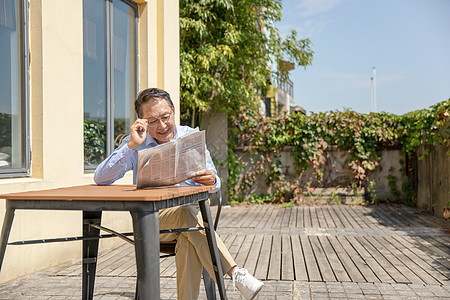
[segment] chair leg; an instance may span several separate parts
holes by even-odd
[[[206,270],[204,267],[202,270],[204,285],[205,285],[206,295],[208,300],[216,300],[216,294],[215,283],[213,279]]]
[[[137,279],[136,281],[136,285],[135,298],[133,299],[138,300],[139,300],[138,284],[138,283]]]
[[[214,229],[209,204],[208,202],[203,200],[204,201],[199,201],[199,204],[202,215],[203,220],[205,227],[205,231],[211,255],[212,262],[215,274],[217,284],[220,297],[223,300],[227,299],[226,295],[226,291],[223,278],[223,272],[220,259],[216,241]]]

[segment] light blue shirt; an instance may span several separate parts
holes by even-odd
[[[138,151],[143,149],[155,147],[159,145],[154,138],[147,133],[146,141],[135,150],[129,148],[127,144],[130,139],[130,135],[126,137],[118,148],[97,167],[94,176],[94,181],[99,185],[109,185],[113,183],[124,176],[127,171],[133,170],[133,182],[135,185],[137,181],[138,155]],[[212,193],[218,191],[221,185],[220,179],[217,175],[217,171],[212,160],[209,152],[205,146],[206,169],[214,171],[216,175],[215,190],[209,191]],[[193,131],[192,127],[176,125],[176,128],[173,140],[185,135]],[[195,182],[191,179],[178,184],[181,185],[202,185]]]

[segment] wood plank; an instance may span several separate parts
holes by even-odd
[[[317,208],[316,206],[312,206],[313,207],[310,207],[311,225],[312,228],[318,228],[320,227],[317,212]]]
[[[305,228],[304,217],[304,210],[306,209],[305,206],[301,206],[297,207],[297,218],[296,227],[299,228]]]
[[[243,206],[245,207],[242,207],[239,214],[239,218],[235,218],[232,223],[228,223],[229,225],[229,227],[233,227],[240,228],[242,227],[242,225],[250,215],[252,210],[252,208],[247,206]],[[255,209],[253,206],[253,210]]]
[[[250,207],[249,211],[243,220],[243,222],[238,226],[241,227],[249,227],[249,225],[258,215],[258,205],[255,204]]]
[[[420,237],[420,239],[424,242],[421,243],[423,244],[429,248],[438,255],[448,260],[450,260],[450,249],[447,244],[442,244],[437,240],[432,237],[424,236]],[[415,239],[419,239],[419,238],[415,238]]]
[[[321,210],[324,216],[325,220],[327,223],[327,227],[330,228],[335,228],[337,227],[332,217],[331,216],[330,212],[328,210],[327,206],[321,206]]]
[[[409,236],[405,236],[401,237],[416,249],[420,250],[425,255],[429,256],[433,258],[434,262],[442,266],[447,269],[450,269],[450,261],[449,261],[438,254],[425,245],[423,244],[422,239]]]
[[[277,216],[272,220],[270,220],[271,224],[273,224],[269,227],[276,228],[281,228],[281,226],[282,222],[285,217],[286,211],[286,209],[282,207],[279,207],[277,208],[278,212]],[[268,225],[270,224],[269,222]]]
[[[234,206],[223,206],[221,210],[220,220],[219,223],[219,227],[226,226],[227,228],[234,217],[235,217],[236,213],[238,213],[239,209],[238,207]]]
[[[289,235],[282,235],[281,243],[282,249],[282,259],[281,276],[281,280],[294,280],[295,276],[294,275],[293,256],[292,249],[291,240]]]
[[[388,216],[384,210],[379,206],[376,206],[372,211],[373,216],[377,218],[380,222],[380,224],[384,226],[385,227],[392,228],[399,227],[397,226],[403,227],[401,224],[400,222],[400,224],[395,220]]]
[[[260,223],[259,223],[257,227],[263,228],[267,228],[271,227],[274,220],[278,214],[278,209],[273,205],[271,205],[271,210],[268,215],[267,213],[267,217],[266,219],[262,219]]]
[[[123,273],[130,269],[132,269],[136,268],[135,261],[134,249],[132,247],[129,251],[127,255],[126,255],[115,263],[115,266],[111,266],[112,270],[106,275],[108,276],[119,276]]]
[[[351,223],[348,220],[346,215],[344,215],[338,207],[338,205],[332,205],[330,207],[333,212],[339,219],[341,223],[344,228],[351,228],[353,227]]]
[[[329,204],[326,208],[333,221],[337,228],[342,228],[346,227],[344,225],[336,213]]]
[[[367,282],[377,283],[382,282],[375,272],[370,266],[368,262],[372,262],[372,260],[368,259],[367,255],[362,255],[358,252],[358,248],[366,253],[364,248],[358,247],[357,242],[355,244],[351,244],[351,240],[347,237],[342,236],[338,236],[337,239],[348,254],[351,259],[357,267],[358,269],[364,277]]]
[[[430,240],[434,240],[436,243],[435,245],[439,248],[446,253],[450,253],[450,238],[442,236],[430,236],[429,238]]]
[[[256,228],[260,221],[266,217],[266,213],[268,212],[271,207],[271,205],[261,205],[263,206],[259,206],[259,208],[255,217],[248,225],[249,228]]]
[[[364,238],[387,259],[386,260],[397,270],[405,278],[406,282],[402,282],[404,283],[423,284],[424,282],[393,254],[393,252],[398,255],[399,255],[398,251],[395,251],[395,249],[390,242],[390,237],[385,239],[388,240],[388,243],[380,243],[378,240],[371,236],[368,236]]]
[[[388,273],[391,278],[397,283],[412,283],[408,279],[399,272],[388,259],[384,256],[387,252],[385,248],[379,249],[376,248],[368,241],[370,237],[357,236],[355,238],[371,255],[384,270],[384,271]]]
[[[421,258],[416,255],[409,249],[400,244],[394,237],[385,237],[377,236],[373,238],[381,244],[386,245],[399,261],[400,261],[420,278],[424,282],[427,284],[433,284],[438,285],[443,284],[426,272],[424,271],[424,267],[429,269],[429,267]]]
[[[450,277],[446,275],[448,268],[446,268],[440,264],[437,260],[430,255],[424,252],[416,245],[412,244],[403,237],[398,236],[394,236],[392,239],[397,242],[395,246],[403,252],[412,260],[421,267],[424,271],[437,280],[442,284],[450,282]],[[425,279],[425,275],[421,277]]]
[[[250,273],[251,274],[255,274],[256,267],[258,262],[258,260],[262,246],[263,239],[264,235],[259,234],[254,237],[253,242],[249,251],[249,254],[245,263],[244,266]]]
[[[282,255],[281,250],[282,252],[281,243],[281,237],[280,235],[277,235],[273,236],[272,246],[269,264],[269,268],[267,278],[269,280],[280,280],[281,278],[281,257]]]
[[[232,244],[228,247],[229,253],[230,253],[232,257],[236,257],[242,245],[245,238],[245,235],[236,235],[236,237]]]
[[[362,206],[358,208],[360,209],[355,209],[354,211],[368,226],[368,228],[380,228],[380,224],[378,220],[372,215],[372,212],[373,208],[371,207],[366,207]]]
[[[258,228],[263,228],[267,222],[269,218],[274,212],[274,206],[272,205],[265,205],[266,209],[260,216],[258,221],[255,218],[255,222],[252,223],[254,226],[251,227]],[[256,222],[256,226],[255,224]]]
[[[312,226],[310,212],[311,207],[307,206],[309,207],[304,207],[303,214],[304,228],[312,228]]]
[[[319,225],[320,228],[328,228],[328,225],[326,220],[325,219],[325,218],[322,206],[318,206],[316,209]]]
[[[273,216],[273,218],[269,219],[265,227],[270,228],[279,228],[279,224],[284,214],[284,209],[280,208],[275,206],[274,211],[276,211],[276,215]]]
[[[315,256],[309,239],[305,236],[300,236],[300,239],[305,259],[305,264],[306,264],[309,281],[322,281],[322,277],[320,273],[317,261]]]
[[[288,228],[295,228],[297,223],[297,214],[298,206],[293,206],[291,211],[291,215],[289,221]]]
[[[328,260],[332,270],[337,280],[337,281],[342,282],[351,281],[351,280],[335,251],[329,241],[327,236],[318,236],[319,241],[321,245]]]
[[[340,243],[335,236],[328,236],[327,239],[333,248],[335,252],[343,266],[343,267],[350,278],[350,281],[355,282],[359,282],[361,283],[367,281],[364,277],[356,264],[352,260],[350,257],[350,251],[347,251]],[[354,255],[359,257],[360,261],[362,261],[358,254],[354,252]],[[338,276],[338,280],[341,281],[339,278]]]
[[[360,214],[358,214],[355,212],[359,209],[358,208],[353,206],[350,206],[346,208],[346,209],[351,216],[352,216],[354,221],[357,223],[359,228],[367,228],[371,226],[366,222],[365,221],[366,218],[362,219]]]
[[[395,282],[377,261],[365,247],[363,247],[355,237],[350,236],[346,237],[348,241],[355,249],[358,253],[363,259],[364,261],[376,275],[381,282],[386,283],[395,283]]]
[[[243,266],[245,263],[249,254],[250,254],[250,249],[252,245],[254,237],[254,235],[245,235],[244,238],[243,242],[240,249],[236,255],[234,257],[235,261],[238,266]]]
[[[285,209],[284,207],[285,213],[283,217],[283,220],[281,220],[280,227],[283,228],[289,228],[290,220],[292,216],[293,207],[287,207]]]
[[[265,235],[263,239],[263,241],[258,261],[254,276],[258,279],[262,280],[266,280],[268,271],[270,257],[270,253],[272,245],[272,236],[270,235]]]
[[[337,281],[331,266],[323,249],[319,241],[317,236],[309,236],[309,239],[320,270],[323,280],[327,282],[333,282]]]
[[[295,276],[295,280],[307,281],[308,279],[307,267],[306,266],[302,248],[299,236],[297,235],[292,235],[291,237],[293,256],[294,266]]]

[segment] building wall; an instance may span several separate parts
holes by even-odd
[[[83,32],[82,0],[34,0],[29,3],[31,64],[30,68],[31,104],[31,133],[32,151],[31,176],[22,178],[0,179],[0,193],[10,193],[87,184],[93,184],[93,174],[84,173],[83,124]],[[139,90],[149,87],[158,87],[167,90],[171,95],[178,113],[179,107],[179,15],[178,0],[139,0],[139,50]],[[70,242],[7,247],[0,276],[1,283],[81,256],[81,242]],[[41,211],[19,211],[15,215],[9,241],[82,235],[81,212]],[[118,231],[132,231],[131,218],[127,212],[104,212],[102,224]],[[100,241],[100,250],[111,247],[118,243],[118,239],[108,239]],[[132,184],[132,174],[130,173],[116,183],[123,184]],[[3,218],[5,211],[5,200],[0,198],[0,218]]]

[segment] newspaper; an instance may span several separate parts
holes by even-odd
[[[195,176],[196,172],[206,168],[205,151],[205,131],[200,131],[197,127],[194,131],[175,140],[155,147],[141,150],[138,153],[138,165],[137,188],[164,186],[176,184],[187,180]]]

